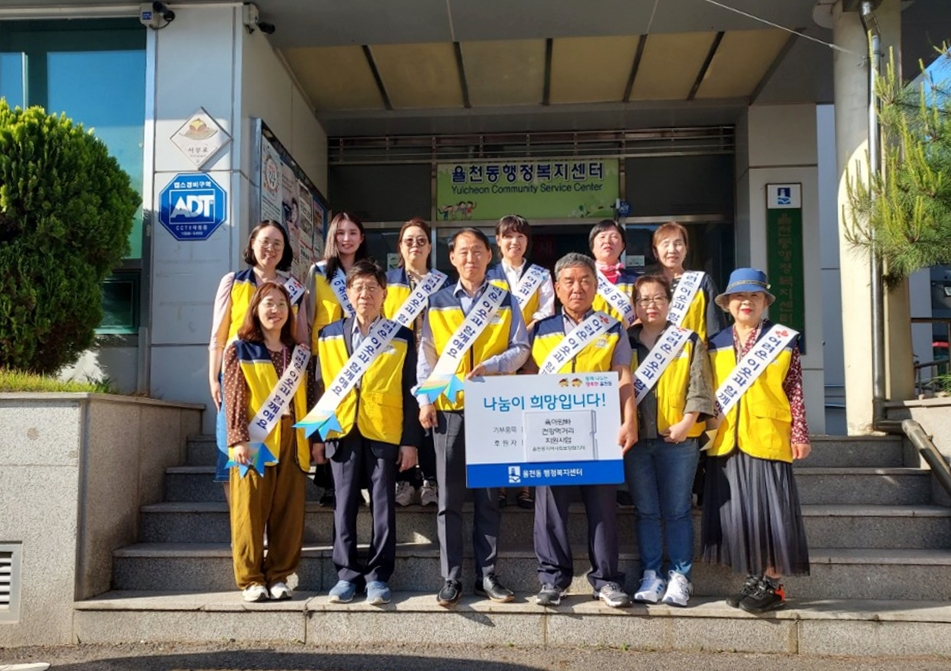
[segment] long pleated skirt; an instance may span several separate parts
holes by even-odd
[[[781,575],[809,575],[808,548],[792,463],[755,458],[737,449],[727,456],[709,458],[707,462],[701,530],[702,561],[730,566],[735,573],[761,575],[770,569]]]

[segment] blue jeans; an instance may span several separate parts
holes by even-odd
[[[229,469],[225,466],[229,460],[228,454],[227,433],[227,424],[225,412],[223,389],[222,392],[221,404],[216,416],[216,442],[218,449],[214,482],[225,483],[229,482],[230,478]],[[219,384],[222,384],[222,375],[219,373]]]
[[[635,527],[641,562],[643,571],[654,571],[662,577],[663,543],[665,530],[670,568],[691,580],[693,552],[692,487],[699,458],[699,447],[697,439],[688,439],[682,444],[669,444],[660,439],[644,439],[635,444],[624,456],[625,478],[635,504]]]

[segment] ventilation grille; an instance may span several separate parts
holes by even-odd
[[[19,603],[19,545],[0,545],[0,621],[5,621],[18,619]]]

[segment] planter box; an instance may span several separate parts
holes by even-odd
[[[0,615],[0,646],[67,644],[72,642],[72,603],[105,592],[110,588],[113,550],[137,541],[140,506],[161,501],[164,468],[184,462],[187,435],[200,433],[202,406],[123,396],[82,393],[0,393],[0,524],[0,546],[11,548],[19,555],[20,576],[14,587],[13,604],[19,608]]]

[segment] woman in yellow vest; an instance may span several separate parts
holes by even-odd
[[[306,364],[300,366],[296,377],[301,380],[284,406],[274,397],[275,389],[288,387],[279,383],[288,367],[295,366],[295,343],[289,293],[277,282],[265,281],[253,294],[236,340],[226,348],[223,379],[227,422],[227,440],[234,465],[230,473],[232,554],[236,582],[246,601],[282,600],[290,598],[291,593],[285,580],[299,568],[303,532],[306,477],[310,467],[311,449],[303,429],[293,429],[297,417],[303,418],[316,398],[313,385],[309,385]],[[271,416],[273,424],[262,443],[274,460],[267,460],[260,443],[252,443],[251,423],[257,425]],[[264,553],[265,533],[268,539],[268,553]]]
[[[352,311],[344,307],[348,301],[345,295],[345,275],[355,262],[368,258],[368,249],[362,222],[356,215],[346,212],[340,212],[334,216],[328,227],[322,260],[312,266],[309,273],[307,304],[307,312],[311,338],[311,350],[316,352],[319,333],[323,327],[346,316],[352,316]],[[326,506],[334,506],[334,485],[327,465],[317,467],[313,482],[324,491],[319,504]]]
[[[696,333],[691,333],[679,354],[672,359],[660,377],[638,404],[638,442],[624,456],[626,482],[634,501],[635,527],[643,576],[633,599],[647,603],[662,603],[682,607],[687,605],[692,589],[691,579],[694,547],[691,492],[699,456],[698,436],[703,432],[705,419],[716,415],[709,360],[702,342]],[[634,356],[632,366],[634,371],[662,341],[668,326],[668,312],[672,291],[666,279],[658,274],[639,277],[634,290],[635,310],[639,323],[629,330]],[[669,571],[665,574],[661,571],[666,537]]]
[[[272,220],[265,220],[252,229],[242,257],[249,267],[241,272],[230,272],[222,278],[215,299],[211,340],[209,346],[209,383],[212,397],[216,407],[216,437],[219,450],[216,467],[215,482],[223,483],[226,500],[230,497],[227,449],[225,412],[221,383],[223,356],[226,345],[234,340],[247,312],[251,297],[259,284],[265,281],[277,281],[291,285],[298,300],[292,300],[294,316],[303,301],[303,287],[288,274],[294,258],[289,238],[283,226]],[[309,343],[308,323],[306,319],[293,319],[297,342]]]
[[[734,317],[735,325],[712,336],[708,345],[716,389],[731,376],[739,360],[748,355],[769,363],[725,415],[709,451],[701,533],[703,560],[730,566],[734,572],[748,575],[740,592],[726,599],[728,604],[757,614],[783,607],[786,601],[781,576],[809,574],[808,550],[792,463],[808,456],[811,450],[803,396],[801,362],[795,339],[789,340],[789,331],[781,327],[764,342],[788,342],[783,346],[753,351],[774,325],[762,316],[774,299],[764,272],[749,267],[733,270],[726,290],[716,298],[716,303]]]
[[[620,259],[626,248],[626,236],[622,225],[611,219],[606,219],[597,223],[589,233],[589,246],[596,263],[597,270],[627,298],[628,302],[632,301],[633,286],[638,274],[627,271]],[[599,292],[594,299],[593,310],[602,311],[622,322],[625,328],[631,325],[628,319]]]

